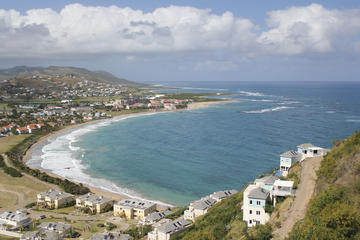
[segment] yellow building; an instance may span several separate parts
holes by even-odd
[[[151,202],[141,200],[133,199],[124,199],[114,204],[114,215],[117,216],[125,215],[126,218],[131,219],[142,219],[151,213],[156,211],[156,204]]]
[[[56,191],[57,190],[50,189],[50,190],[40,193],[37,196],[37,204],[46,206],[50,208],[57,208],[64,207],[68,205],[72,205],[75,201],[74,196],[68,193]]]
[[[107,209],[108,212],[113,205],[113,200],[109,198],[106,198],[102,196],[98,196],[92,193],[87,193],[89,194],[86,194],[77,198],[76,201],[76,207],[83,208],[88,208],[94,213],[100,213],[106,211],[107,208],[108,210]]]

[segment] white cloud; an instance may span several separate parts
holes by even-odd
[[[356,33],[360,33],[360,10],[347,10],[343,11],[335,10],[329,10],[316,3],[306,7],[294,7],[284,10],[273,11],[269,13],[269,18],[267,21],[270,30],[262,33],[258,38],[257,41],[264,50],[271,53],[290,54],[288,55],[310,52],[325,53],[335,51],[338,46],[335,46],[338,39],[347,38]]]
[[[340,50],[339,44],[343,38],[353,43],[346,47],[355,47],[359,39],[355,41],[356,35],[360,33],[360,10],[328,10],[320,5],[314,4],[304,7],[294,7],[284,10],[270,12],[267,23],[270,30],[262,31],[249,19],[236,17],[230,12],[226,12],[221,15],[213,14],[210,9],[200,9],[192,7],[173,6],[156,9],[152,12],[147,13],[129,8],[120,8],[115,6],[105,7],[90,7],[77,4],[66,5],[60,12],[49,9],[32,9],[22,16],[19,12],[12,10],[0,10],[0,58],[8,58],[70,56],[86,54],[123,54],[128,57],[142,53],[205,51],[210,52],[216,50],[247,56],[253,56],[265,54],[283,54],[288,55],[301,54],[309,52],[324,53]]]

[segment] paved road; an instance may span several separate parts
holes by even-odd
[[[322,157],[316,157],[312,158],[307,158],[302,162],[301,181],[299,185],[296,193],[296,197],[291,207],[285,215],[289,216],[282,223],[280,228],[274,232],[275,239],[285,239],[289,233],[292,229],[296,222],[304,218],[307,210],[308,204],[313,194],[315,187],[317,177],[316,172],[319,169]]]

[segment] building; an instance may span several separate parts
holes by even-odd
[[[64,238],[60,236],[56,232],[50,231],[45,231],[40,230],[36,231],[26,232],[20,237],[20,240],[61,240]]]
[[[68,193],[56,191],[57,190],[50,189],[50,190],[40,193],[37,196],[37,203],[38,205],[42,205],[51,208],[56,208],[65,207],[71,205],[75,202],[74,196]]]
[[[95,234],[88,240],[130,240],[132,239],[130,235],[126,234],[122,234],[117,232],[111,232],[107,233],[101,233]]]
[[[155,212],[156,210],[156,204],[154,203],[142,200],[134,199],[124,199],[114,204],[114,214],[115,216],[119,216],[124,215],[126,218],[131,219],[142,219],[151,213]]]
[[[216,200],[216,202],[219,202],[224,199],[237,193],[239,192],[236,190],[224,190],[226,191],[222,191],[214,192],[214,193],[210,195],[210,199],[211,198]]]
[[[147,216],[139,221],[140,224],[145,225],[151,225],[157,222],[163,218],[169,215],[173,214],[173,212],[169,210],[164,210],[166,211],[156,212],[152,213]]]
[[[179,220],[176,220],[169,223],[163,225],[154,229],[152,232],[148,233],[148,240],[168,240],[175,235],[180,233],[187,229],[187,228],[191,226],[191,223],[183,219]]]
[[[189,209],[184,212],[184,217],[186,220],[190,220],[194,222],[196,218],[207,213],[210,208],[217,202],[215,199],[209,197],[205,197],[205,198],[199,200],[191,203],[190,202]]]
[[[111,210],[113,206],[114,201],[112,199],[101,196],[98,196],[92,193],[89,193],[76,198],[76,207],[83,208],[89,208],[92,213],[99,213]]]
[[[38,227],[39,227],[41,232],[47,232],[45,231],[54,232],[62,238],[69,237],[70,237],[72,232],[72,228],[70,224],[66,224],[61,222],[43,222],[45,223],[41,223]]]
[[[301,160],[303,160],[306,158],[311,157],[324,156],[330,150],[319,147],[312,145],[314,144],[309,143],[305,143],[297,146],[298,150],[298,153],[301,154]]]
[[[31,218],[24,213],[20,211],[13,212],[9,211],[7,211],[0,214],[0,229],[7,230],[8,228],[11,230],[16,230],[20,228],[24,228],[30,226],[32,221],[31,222]]]
[[[259,187],[264,188],[269,191],[273,190],[273,186],[275,181],[279,179],[280,178],[274,175],[268,175],[261,178],[255,180],[255,185]]]
[[[274,183],[272,194],[275,197],[279,197],[294,196],[296,192],[294,188],[293,190],[293,186],[294,182],[293,181],[277,180]],[[275,206],[275,201],[274,204]]]
[[[243,213],[243,221],[247,222],[248,227],[252,227],[258,224],[265,224],[269,220],[270,216],[269,214],[265,212],[265,207],[268,201],[271,201],[270,196],[270,191],[264,188],[262,188],[254,184],[250,184],[245,190],[243,194],[243,207],[242,205]]]
[[[288,175],[290,167],[296,162],[300,160],[302,155],[297,152],[293,150],[289,151],[288,151],[280,155],[280,167],[281,175],[286,176]]]

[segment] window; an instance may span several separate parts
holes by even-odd
[[[249,214],[252,214],[252,210],[251,211],[250,209]]]
[[[249,224],[252,224],[252,220],[249,220]]]
[[[256,211],[256,215],[260,215],[260,211]]]
[[[250,202],[251,205],[253,203],[251,199]]]
[[[257,201],[256,204],[259,205],[262,203],[259,201]]]

